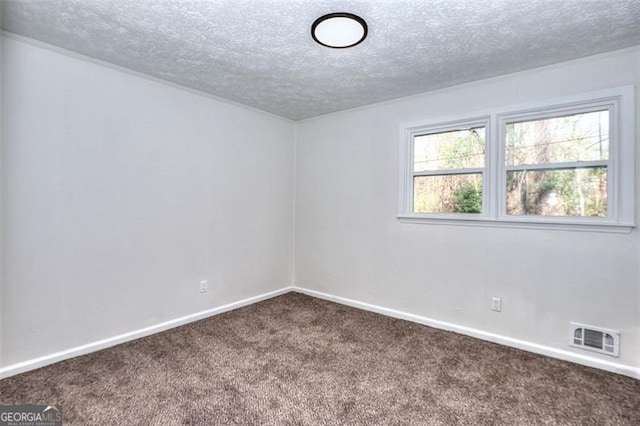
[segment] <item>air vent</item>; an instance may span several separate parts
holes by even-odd
[[[617,357],[619,356],[619,350],[620,334],[618,331],[610,330],[572,322],[571,325],[570,342],[570,346],[576,347]]]

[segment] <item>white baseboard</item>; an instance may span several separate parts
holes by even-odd
[[[94,352],[163,331],[219,314],[233,310],[284,294],[291,292],[293,287],[286,287],[281,289],[214,308],[192,314],[154,325],[109,338],[90,343],[47,355],[0,368],[0,379],[6,378],[15,375],[42,367],[61,361]]]
[[[90,353],[160,332],[249,305],[294,291],[314,297],[404,320],[410,321],[432,327],[449,331],[551,357],[640,379],[640,368],[604,360],[555,348],[504,336],[396,310],[324,293],[300,287],[294,286],[284,288],[274,291],[182,317],[112,337],[0,368],[0,379],[15,375],[49,365],[61,361]]]
[[[328,294],[300,287],[294,286],[292,290],[299,293],[380,314],[421,324],[438,329],[446,330],[511,347],[591,367],[608,371],[638,379],[640,379],[640,368],[600,359],[587,355],[579,354],[568,351],[508,337],[480,330],[400,311]]]

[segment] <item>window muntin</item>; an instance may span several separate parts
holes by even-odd
[[[480,214],[483,210],[483,190],[484,170],[486,162],[486,125],[475,125],[447,128],[436,131],[423,130],[413,134],[412,153],[412,212],[422,214],[439,214],[462,213]]]
[[[506,215],[515,215],[587,217],[609,217],[607,207],[610,128],[610,109],[601,108],[595,111],[560,113],[554,116],[504,123],[504,151],[506,167]]]

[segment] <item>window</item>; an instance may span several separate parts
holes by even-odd
[[[464,123],[464,126],[456,126],[416,133],[413,138],[413,212],[420,213],[482,213],[482,205],[486,149],[486,122],[479,123]]]
[[[607,217],[607,202],[608,188],[607,171],[609,167],[609,127],[610,109],[582,112],[565,115],[521,121],[505,122],[506,214],[511,215],[573,216],[586,217]]]
[[[401,128],[402,147],[400,213],[399,217],[402,221],[552,228],[628,232],[634,225],[634,134],[633,87],[625,87],[537,104],[530,107],[512,107],[499,109],[474,118],[405,126]]]

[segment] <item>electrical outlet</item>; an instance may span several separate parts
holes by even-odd
[[[491,307],[492,311],[501,312],[501,299],[497,297],[492,297],[491,300]]]
[[[200,281],[200,292],[202,293],[206,293],[208,289],[208,281],[206,280],[202,280],[204,281]]]

